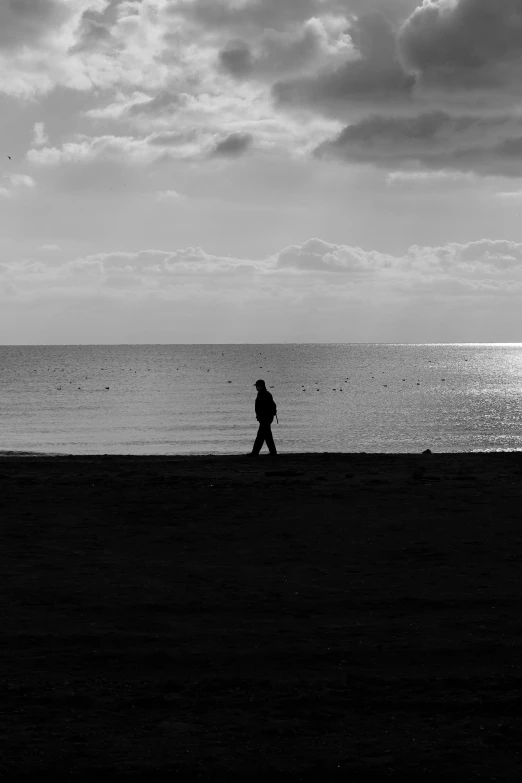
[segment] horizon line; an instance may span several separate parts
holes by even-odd
[[[344,345],[351,346],[410,346],[522,346],[522,342],[465,342],[461,341],[449,342],[436,341],[430,342],[389,342],[379,341],[345,342],[340,341],[324,342],[296,342],[284,341],[282,342],[252,342],[234,343],[230,342],[216,343],[197,342],[193,343],[179,343],[175,342],[169,343],[128,343],[124,342],[112,343],[28,343],[0,344],[0,348],[51,347],[113,347],[130,346],[134,347],[169,346],[185,346],[189,347],[198,346],[232,346],[269,345],[276,346],[289,345],[340,346]]]

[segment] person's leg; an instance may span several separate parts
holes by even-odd
[[[265,438],[269,451],[271,455],[276,455],[277,453],[271,429],[271,423],[267,423],[265,431]]]
[[[263,445],[265,439],[265,435],[263,423],[260,422],[257,435],[252,450],[252,454],[258,455]]]

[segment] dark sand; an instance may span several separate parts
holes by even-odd
[[[522,514],[522,453],[480,455],[315,455],[201,458],[125,457],[0,458],[0,510],[2,523],[0,689],[0,779],[40,780],[43,772],[58,780],[216,780],[319,781],[522,780]]]

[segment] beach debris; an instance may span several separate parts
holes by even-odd
[[[110,387],[105,387],[105,390],[109,390]]]
[[[422,452],[422,455],[431,455],[432,453],[430,449],[427,449]]]

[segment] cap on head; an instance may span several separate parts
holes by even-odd
[[[266,387],[265,381],[261,379],[255,382],[254,386],[257,386]]]

